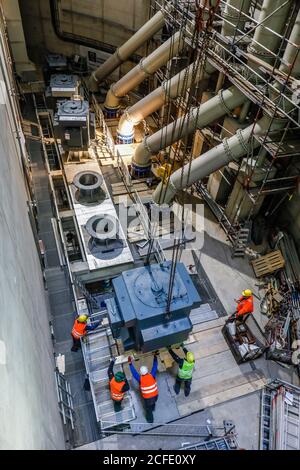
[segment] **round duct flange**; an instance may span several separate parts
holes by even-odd
[[[102,188],[103,181],[103,177],[99,173],[92,171],[83,171],[76,174],[73,180],[73,184],[77,189],[75,197],[79,203],[88,205],[89,204],[94,204],[103,202],[106,197],[105,191]]]
[[[69,100],[65,101],[60,104],[59,111],[60,115],[80,116],[84,116],[88,115],[89,111],[89,104],[87,101],[77,100]]]
[[[111,215],[107,214],[103,214],[99,215],[96,215],[90,218],[86,224],[85,228],[87,232],[91,237],[95,243],[99,243],[101,244],[109,242],[111,240],[115,240],[119,238],[119,223],[117,219]]]

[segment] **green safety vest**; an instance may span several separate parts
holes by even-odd
[[[189,363],[188,361],[184,360],[183,366],[178,370],[178,378],[182,379],[183,380],[188,380],[192,379],[193,370],[195,365],[195,363]]]

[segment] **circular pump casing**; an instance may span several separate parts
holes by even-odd
[[[96,215],[90,218],[86,224],[85,228],[87,232],[91,237],[94,244],[108,244],[110,241],[113,242],[119,238],[119,222],[114,216],[107,214],[102,214],[100,215]]]
[[[86,118],[87,121],[89,114],[89,104],[87,101],[77,100],[68,100],[63,102],[59,105],[58,112],[58,117],[66,119],[68,116],[73,121],[76,116],[77,118],[79,123],[82,122],[81,119]]]
[[[73,180],[73,185],[77,188],[76,197],[77,201],[82,204],[88,205],[89,204],[94,204],[103,202],[106,196],[105,192],[102,188],[103,181],[103,177],[99,173],[92,171],[84,171],[76,174]]]

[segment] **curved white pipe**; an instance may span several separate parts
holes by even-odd
[[[167,63],[172,57],[174,57],[183,50],[185,43],[181,32],[177,32],[157,49],[148,56],[142,59],[139,64],[132,69],[116,83],[111,86],[106,98],[105,105],[106,108],[118,108],[120,103],[120,98],[125,96],[130,91],[137,87],[141,83],[150,75],[151,75],[163,65]]]
[[[225,36],[232,36],[235,34],[239,34],[236,29],[243,31],[246,22],[249,21],[243,13],[248,14],[250,6],[251,0],[228,0],[225,6],[223,14],[223,19],[224,17],[223,24],[221,34]]]
[[[195,70],[197,64],[193,63],[188,67],[180,72],[151,93],[135,104],[127,110],[125,112],[120,119],[117,131],[118,135],[123,136],[128,136],[132,134],[134,126],[140,123],[141,121],[164,105],[169,99],[173,99],[182,94],[188,88],[189,88],[192,82],[196,82],[209,77],[214,68],[208,64],[207,64],[206,68],[199,68]]]
[[[165,22],[163,12],[159,11],[147,22],[127,41],[123,45],[117,49],[115,53],[100,66],[91,76],[89,82],[89,87],[91,91],[96,91],[103,80],[116,69],[119,65],[125,61],[138,49],[153,36],[163,27]]]
[[[286,123],[286,119],[276,119],[271,124],[271,118],[268,116],[263,116],[255,125],[251,125],[242,130],[238,130],[236,134],[228,139],[224,139],[222,143],[211,149],[183,167],[174,172],[170,177],[167,187],[161,182],[157,187],[153,194],[153,199],[157,204],[170,203],[178,191],[191,186],[194,183],[206,177],[234,160],[238,161],[242,157],[248,152],[248,148],[252,134],[258,136],[263,136],[269,129],[269,132],[283,128]],[[251,144],[254,148],[260,147],[260,142],[252,137]]]
[[[137,147],[133,159],[133,163],[141,167],[148,166],[151,160],[151,156],[157,154],[159,151],[186,136],[193,133],[197,128],[201,129],[211,123],[228,113],[233,109],[247,101],[247,98],[237,88],[233,86],[226,90],[221,90],[217,95],[201,105],[197,108],[193,108],[191,112],[148,137]]]

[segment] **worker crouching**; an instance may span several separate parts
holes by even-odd
[[[145,408],[146,412],[146,419],[148,423],[153,423],[154,419],[153,414],[158,396],[158,388],[156,378],[158,363],[157,357],[155,352],[151,373],[149,373],[148,369],[145,365],[140,368],[140,375],[136,370],[132,363],[132,359],[129,355],[128,361],[132,375],[136,380],[139,384],[141,394],[144,401]]]
[[[242,296],[237,300],[236,299],[237,306],[236,310],[235,315],[236,320],[243,322],[244,319],[247,314],[252,313],[253,313],[254,309],[253,298],[252,290],[247,289],[242,292]]]
[[[174,390],[177,396],[179,393],[181,388],[181,384],[184,383],[184,393],[186,397],[190,394],[192,379],[193,371],[195,366],[195,362],[194,353],[190,352],[182,345],[181,346],[183,351],[185,355],[184,359],[179,357],[169,346],[168,351],[174,360],[178,365],[178,371],[176,379],[174,386]]]
[[[124,373],[120,371],[115,374],[113,370],[115,362],[115,358],[113,358],[109,364],[108,373],[110,390],[111,398],[113,402],[115,412],[121,411],[122,402],[126,392],[129,390],[129,385],[126,377]]]
[[[97,322],[92,325],[87,325],[88,316],[86,315],[80,315],[75,321],[71,333],[73,341],[73,345],[71,349],[71,351],[75,352],[82,347],[81,346],[81,338],[83,338],[88,332],[93,330],[97,328],[100,324],[100,322]]]

